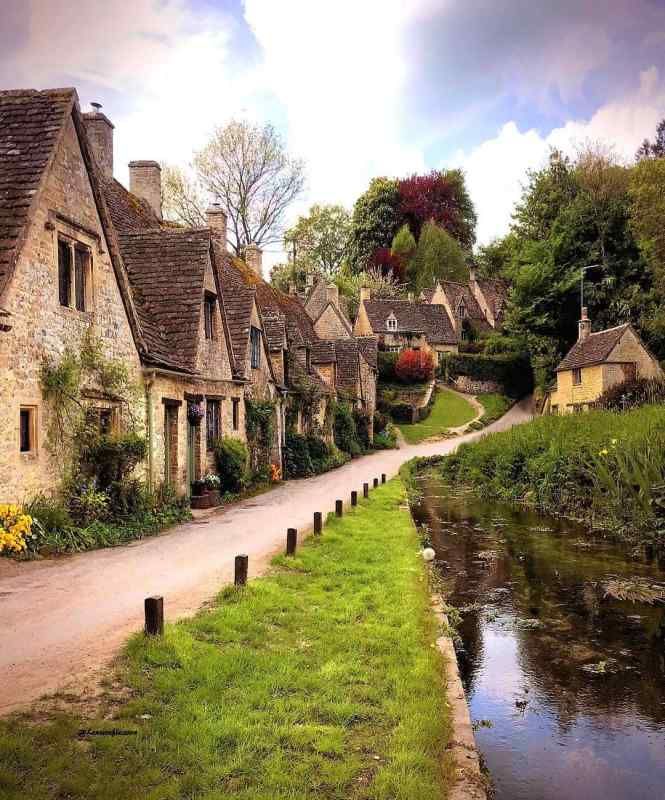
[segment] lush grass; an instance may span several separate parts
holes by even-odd
[[[504,432],[489,435],[476,442],[462,445],[455,453],[443,459],[440,468],[447,479],[471,485],[487,496],[511,500],[525,500],[552,511],[586,518],[600,525],[614,528],[625,537],[640,540],[651,538],[658,532],[663,511],[657,489],[665,482],[665,457],[659,443],[665,441],[665,406],[649,406],[623,413],[593,411],[587,414],[542,417]]]
[[[416,444],[431,436],[443,433],[449,428],[461,426],[476,417],[476,409],[462,396],[446,388],[438,388],[431,412],[427,418],[415,424],[401,424],[399,427],[406,441],[411,444]]]
[[[405,507],[403,486],[395,480],[380,488],[342,519],[329,519],[321,539],[308,541],[293,559],[278,557],[273,575],[252,582],[244,589],[226,588],[213,605],[191,620],[168,626],[162,640],[136,635],[128,645],[119,680],[130,689],[130,699],[113,710],[113,717],[82,721],[68,715],[35,724],[18,718],[0,723],[0,796],[4,800],[58,798],[109,800],[152,800],[181,799],[287,800],[365,798],[375,800],[440,800],[447,777],[440,760],[449,734],[440,654],[433,646],[437,628],[430,609],[427,582],[419,559],[417,534]],[[79,728],[136,730],[136,735],[77,737]]]
[[[477,396],[478,401],[481,403],[484,409],[484,414],[471,427],[475,429],[481,429],[501,418],[510,408],[513,405],[514,401],[504,395],[497,393],[485,393]]]

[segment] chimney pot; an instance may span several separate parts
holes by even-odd
[[[371,296],[371,289],[367,287],[361,287],[360,290],[360,300],[361,302],[365,300],[370,300]]]
[[[161,168],[158,162],[146,160],[129,162],[130,184],[130,192],[147,202],[157,217],[162,220],[162,212]]]
[[[227,215],[219,203],[213,203],[208,208],[206,212],[207,223],[213,234],[223,245],[225,251],[227,246]]]

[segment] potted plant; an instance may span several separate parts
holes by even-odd
[[[188,403],[187,412],[187,416],[190,423],[195,426],[199,426],[205,414],[202,402],[190,400]]]
[[[191,487],[191,492],[193,497],[199,497],[203,496],[206,492],[206,487],[205,482],[201,479],[192,482]]]
[[[209,473],[192,483],[192,495],[190,501],[191,507],[195,509],[201,509],[214,507],[220,505],[220,492],[221,482],[219,476],[213,473]]]

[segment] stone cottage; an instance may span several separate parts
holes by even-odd
[[[583,307],[579,327],[578,340],[558,366],[556,373],[557,383],[546,399],[543,413],[563,414],[590,409],[604,391],[621,382],[639,377],[650,378],[663,376],[663,372],[656,358],[649,352],[632,326],[628,323],[598,332],[592,332],[587,309]]]
[[[360,304],[354,327],[354,334],[358,336],[370,336],[375,338],[379,349],[396,352],[406,349],[420,349],[435,353],[438,361],[444,353],[458,353],[458,336],[448,313],[444,305],[422,301],[386,299],[372,300],[370,289],[364,288],[361,292]]]
[[[274,376],[260,312],[252,292],[230,291],[225,215],[218,207],[210,210],[207,229],[182,229],[161,221],[161,172],[157,162],[141,161],[130,163],[130,192],[113,178],[113,124],[98,110],[81,115],[75,90],[68,90],[0,92],[0,381],[4,402],[0,411],[0,500],[14,500],[54,488],[62,474],[62,461],[48,444],[54,416],[42,393],[41,368],[45,362],[58,363],[67,349],[79,348],[84,337],[94,335],[103,357],[124,363],[137,390],[130,400],[117,397],[92,382],[81,387],[88,414],[97,419],[102,432],[121,431],[130,419],[147,437],[146,479],[154,486],[167,482],[179,493],[187,493],[192,482],[214,466],[212,445],[219,436],[245,437],[245,399],[249,396],[274,400],[277,425],[272,456],[279,464],[282,436],[281,390]]]

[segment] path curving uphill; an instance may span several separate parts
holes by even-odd
[[[191,614],[232,579],[235,554],[246,553],[249,557],[249,576],[254,577],[266,569],[273,555],[283,548],[287,526],[305,530],[312,526],[313,511],[333,511],[336,498],[348,503],[350,492],[383,473],[392,478],[404,462],[414,457],[450,453],[460,444],[529,420],[532,415],[530,399],[525,399],[487,429],[453,439],[403,446],[400,450],[379,452],[353,461],[337,470],[309,479],[289,481],[260,496],[248,499],[224,512],[171,529],[167,533],[117,548],[99,550],[56,559],[23,563],[0,560],[0,715],[25,705],[47,693],[94,686],[102,668],[119,649],[129,634],[143,627],[143,598],[156,594],[164,595],[165,613],[168,620]]]

